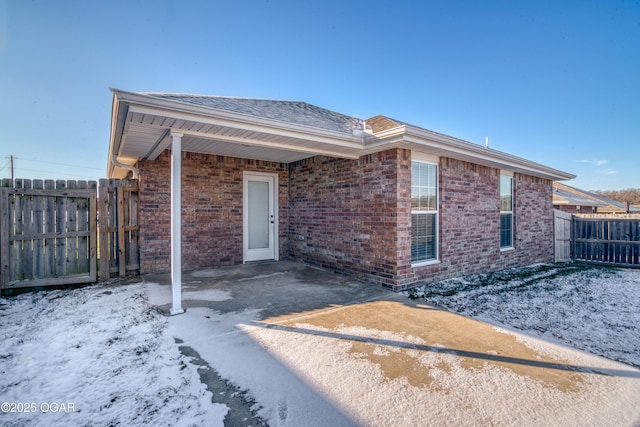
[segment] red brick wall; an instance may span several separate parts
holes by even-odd
[[[243,261],[242,245],[243,221],[243,171],[258,171],[279,174],[279,229],[280,257],[287,258],[288,238],[288,164],[185,152],[182,157],[182,265],[185,270],[197,268],[237,264]],[[166,150],[154,161],[143,161],[139,162],[140,176],[140,243],[141,273],[170,271],[170,151]]]
[[[411,267],[411,154],[409,150],[393,149],[352,160],[318,156],[290,164],[284,164],[183,152],[182,174],[183,182],[182,208],[183,268],[189,269],[242,263],[242,185],[244,170],[279,173],[279,201],[280,259],[289,257],[401,290],[425,281],[490,271],[513,266],[553,261],[553,229],[552,186],[550,181],[516,173],[514,177],[514,250],[500,251],[499,232],[499,169],[442,157],[439,166],[439,263],[415,268]],[[141,219],[140,229],[141,273],[170,270],[170,154],[167,150],[156,161],[140,161]]]
[[[505,267],[528,265],[541,262],[552,262],[554,258],[554,245],[553,234],[554,226],[552,196],[552,181],[545,179],[516,173],[514,177],[515,225],[515,242],[516,252],[507,252],[505,257],[506,261]]]
[[[439,263],[412,268],[410,258],[410,227],[404,227],[397,240],[406,243],[399,254],[399,264],[397,289],[402,289],[423,281],[435,280],[469,274],[476,274],[504,268],[541,262],[553,261],[553,231],[552,188],[551,181],[518,174],[514,175],[514,200],[515,204],[514,219],[514,250],[500,251],[500,223],[499,198],[500,170],[449,158],[441,158],[439,168],[439,194],[440,198],[439,225]],[[411,218],[410,214],[401,216],[398,222],[410,224]],[[402,179],[410,181],[410,176]]]
[[[409,151],[393,149],[352,160],[317,157],[296,162],[290,165],[290,252],[292,258],[351,275],[391,286],[396,280],[398,197],[398,171],[403,168],[409,170]]]

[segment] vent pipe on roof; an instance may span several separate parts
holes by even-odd
[[[132,172],[132,179],[138,179],[139,173],[138,169],[136,167],[122,163],[117,160],[117,157],[114,153],[111,158],[111,162],[117,167],[119,167]]]
[[[490,137],[486,136],[485,144],[485,148],[489,148],[489,138]]]

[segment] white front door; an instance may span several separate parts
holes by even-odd
[[[264,260],[278,260],[278,249],[277,190],[278,186],[276,174],[253,172],[244,172],[243,187],[243,216],[244,220],[243,235],[243,242],[244,262]]]

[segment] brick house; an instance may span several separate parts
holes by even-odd
[[[620,202],[595,193],[575,188],[558,182],[554,182],[553,187],[553,202],[554,208],[572,214],[595,214],[608,215],[631,214],[640,214],[640,208],[627,203]]]
[[[300,102],[156,93],[136,93],[114,90],[108,172],[109,177],[121,178],[132,174],[140,180],[140,260],[142,273],[172,271],[173,280],[180,282],[178,271],[264,260],[295,259],[401,291],[424,281],[553,260],[553,227],[552,182],[575,176],[537,163],[381,116],[363,120]]]

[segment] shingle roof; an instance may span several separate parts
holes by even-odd
[[[585,192],[588,196],[593,198],[605,204],[609,207],[611,211],[625,212],[627,211],[627,207],[626,203],[617,201],[595,193]],[[640,209],[637,209],[635,206],[631,205],[629,207],[629,212],[640,212]]]
[[[159,98],[228,111],[285,122],[328,130],[351,134],[356,130],[362,129],[362,120],[303,102],[297,101],[274,100],[262,99],[180,94],[168,93],[145,93],[147,95]]]
[[[371,127],[373,133],[375,133],[394,128],[402,125],[403,123],[382,115],[378,115],[373,117],[366,120],[366,124]]]
[[[567,201],[562,204],[564,204],[583,206],[600,206],[599,212],[626,212],[627,208],[625,203],[620,202],[603,196],[598,194],[574,188],[567,185],[556,182],[554,182],[554,204],[559,201],[557,196]],[[628,207],[630,212],[640,212],[640,209],[632,205]]]
[[[587,197],[582,196],[574,192],[568,191],[555,185],[555,182],[554,187],[553,200],[554,204],[574,205],[579,206],[605,206],[606,204]]]

